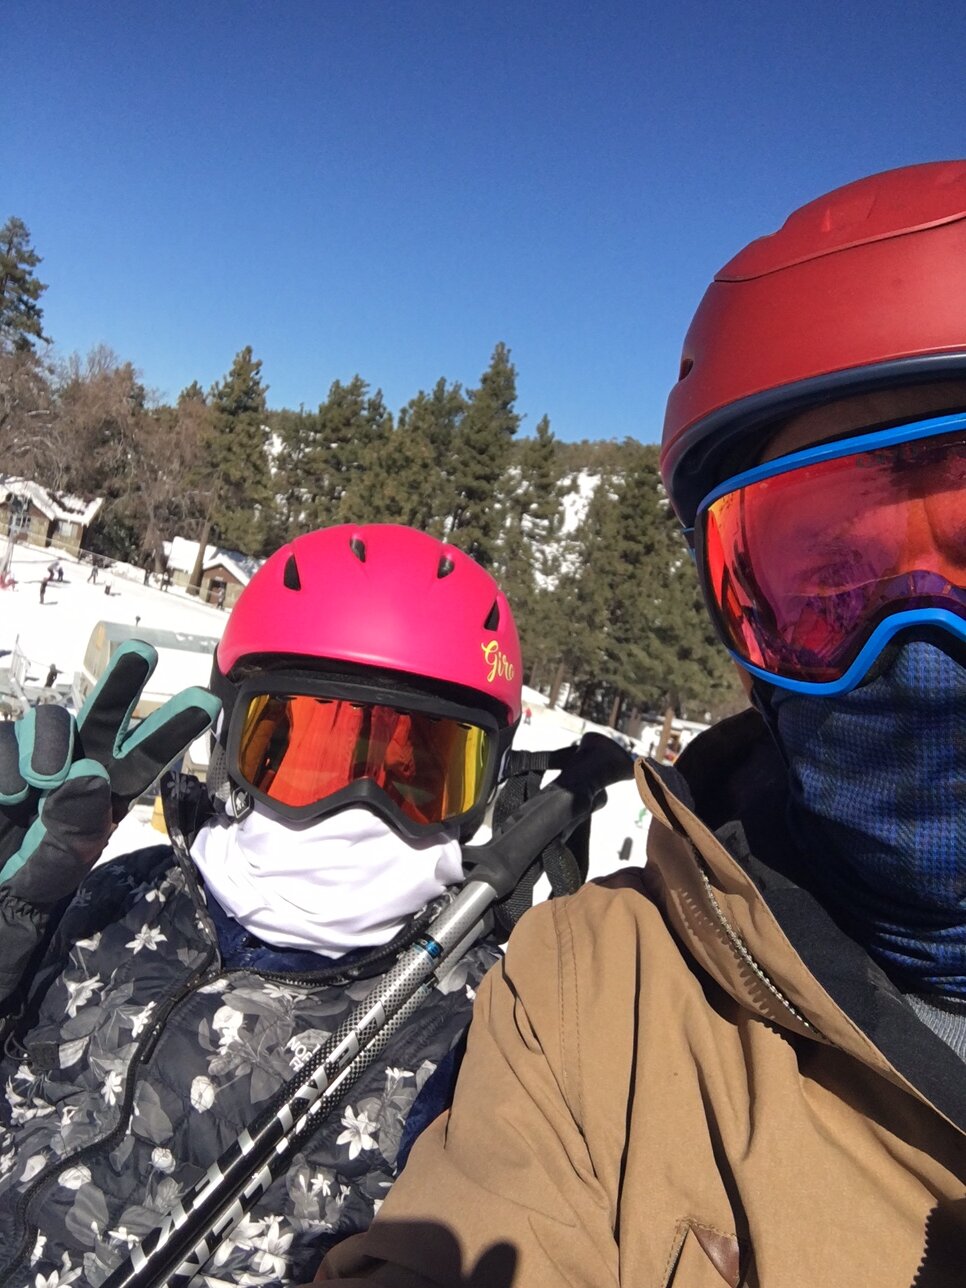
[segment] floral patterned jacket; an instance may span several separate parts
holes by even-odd
[[[56,1288],[73,1283],[97,1287],[202,1175],[377,982],[335,964],[311,975],[224,968],[203,890],[181,834],[172,828],[173,845],[145,849],[94,869],[62,915],[20,1001],[22,1014],[5,1046],[0,1103],[0,1282],[8,1288]],[[389,1046],[210,1259],[194,1285],[286,1285],[310,1280],[325,1250],[340,1239],[367,1227],[394,1179],[396,1159],[408,1113],[427,1079],[463,1035],[476,986],[499,952],[486,941],[471,950],[392,1039]]]

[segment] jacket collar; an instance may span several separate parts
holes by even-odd
[[[749,709],[698,736],[672,767],[639,761],[636,775],[643,800],[662,826],[650,828],[645,881],[691,954],[739,1003],[802,1036],[841,1047],[890,1080],[929,1102],[959,1127],[966,1127],[966,1079],[961,1059],[923,1023],[877,964],[838,926],[809,888],[809,866],[824,856],[801,854],[786,826],[787,776],[780,754],[758,713]]]

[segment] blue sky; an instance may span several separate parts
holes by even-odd
[[[511,346],[526,433],[545,412],[561,439],[633,436],[656,442],[687,321],[715,270],[750,238],[773,230],[796,205],[864,173],[966,152],[966,97],[961,86],[966,7],[937,0],[780,1],[682,0],[673,4],[540,0],[313,0],[119,4],[16,0],[4,10],[4,85],[0,110],[0,221],[14,213],[27,223],[44,264],[46,327],[63,353],[105,342],[143,371],[146,383],[171,398],[193,378],[210,385],[246,343],[262,358],[271,406],[317,406],[332,381],[361,373],[395,409],[440,376],[474,386],[498,339]]]

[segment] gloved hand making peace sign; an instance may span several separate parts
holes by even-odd
[[[215,718],[220,708],[219,700],[202,688],[188,688],[131,728],[130,719],[144,686],[157,664],[157,651],[140,641],[122,643],[76,719],[63,707],[41,704],[16,723],[0,723],[0,886],[38,908],[46,907],[73,893],[104,847],[114,827],[131,805]]]

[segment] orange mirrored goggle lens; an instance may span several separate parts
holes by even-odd
[[[440,823],[460,816],[476,806],[484,787],[492,737],[486,729],[451,718],[340,699],[294,694],[260,694],[250,698],[240,738],[237,766],[246,782],[269,798],[290,807],[310,806],[365,778],[379,786],[408,818],[418,823]]]
[[[843,675],[873,628],[889,612],[901,608],[911,612],[940,609],[966,617],[966,431],[958,429],[951,433],[903,441],[777,472],[717,496],[702,513],[703,558],[708,589],[728,643],[740,658],[775,675],[810,682],[831,682]]]

